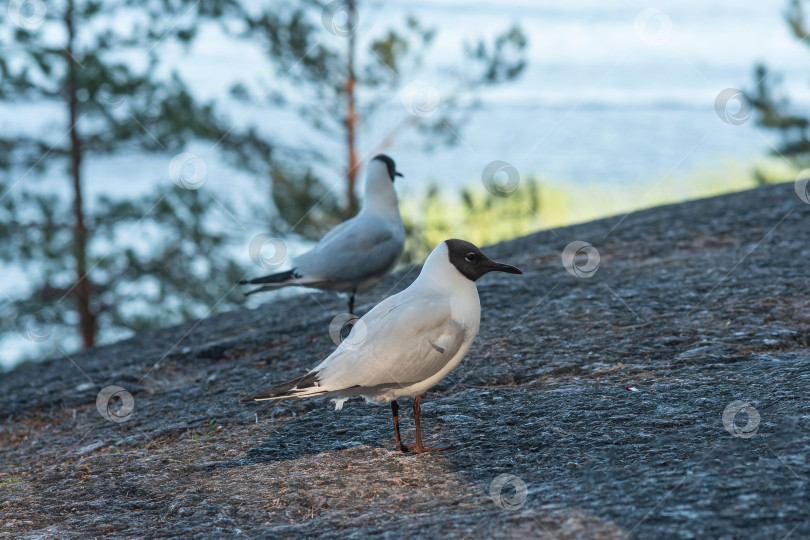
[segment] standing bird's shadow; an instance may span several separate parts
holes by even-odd
[[[393,454],[404,455],[395,451],[396,445],[392,436],[390,412],[387,406],[364,405],[362,398],[349,401],[341,411],[334,411],[329,402],[302,416],[282,421],[274,428],[269,428],[269,432],[264,440],[249,450],[246,455],[238,459],[208,464],[195,472],[204,472],[219,469],[240,467],[266,463],[294,461],[304,457],[324,453],[336,453],[354,448],[365,447],[387,450]]]

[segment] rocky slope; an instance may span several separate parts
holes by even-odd
[[[482,310],[481,331],[466,360],[424,398],[423,425],[429,444],[452,444],[446,452],[413,456],[394,453],[389,409],[351,401],[338,413],[323,399],[260,407],[239,405],[240,395],[301,374],[333,349],[328,323],[345,308],[342,299],[320,293],[269,302],[259,309],[238,311],[148,333],[120,343],[24,366],[0,376],[0,537],[65,538],[107,535],[292,537],[433,536],[577,538],[810,538],[810,401],[810,296],[808,289],[810,210],[787,184],[651,210],[528,236],[486,249],[492,256],[523,268],[526,276],[488,275],[479,282]],[[96,409],[100,389],[117,384],[133,397],[134,411],[113,409],[110,421]],[[418,274],[418,268],[400,271],[359,300],[362,314],[381,298],[406,286]],[[600,255],[598,270],[586,278],[596,261],[576,258],[570,273],[562,266],[561,253],[573,240],[591,243]],[[413,436],[408,402],[401,402],[406,441]]]

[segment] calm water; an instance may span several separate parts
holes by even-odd
[[[451,190],[477,180],[486,164],[497,158],[512,163],[525,175],[538,175],[557,180],[615,186],[649,183],[667,174],[685,175],[696,169],[721,168],[729,159],[748,161],[769,151],[775,136],[757,129],[753,118],[739,127],[722,122],[714,110],[715,98],[724,88],[752,88],[754,62],[763,61],[784,78],[788,93],[806,107],[810,102],[810,49],[790,36],[782,15],[787,2],[678,1],[658,3],[652,17],[643,25],[647,2],[553,1],[499,3],[447,1],[410,3],[407,12],[396,2],[377,3],[361,16],[360,35],[375,34],[409,12],[440,30],[436,56],[430,59],[431,68],[415,77],[437,88],[440,98],[452,83],[454,74],[469,68],[459,51],[459,43],[472,36],[491,35],[517,21],[529,36],[528,68],[518,82],[482,93],[483,107],[471,113],[458,145],[425,155],[422,142],[412,134],[404,136],[387,149],[399,161],[411,182],[403,183],[403,190],[418,191],[427,179],[437,180]],[[389,107],[374,119],[362,140],[363,151],[372,154],[383,137],[407,114],[398,96],[392,96]],[[267,119],[288,126],[290,140],[311,139],[312,135],[293,118],[267,111]],[[198,52],[226,71],[234,56],[229,51],[205,46]],[[188,73],[215,95],[224,89],[209,73]],[[239,65],[247,79],[265,72],[252,65]],[[341,156],[340,147],[318,139],[318,144],[332,155]]]

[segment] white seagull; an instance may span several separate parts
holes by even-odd
[[[428,257],[418,277],[407,289],[382,301],[355,323],[349,335],[334,352],[308,373],[288,382],[242,398],[242,402],[333,396],[338,410],[349,397],[362,396],[369,402],[380,404],[391,403],[397,451],[420,453],[444,448],[427,448],[422,445],[419,419],[421,394],[439,382],[462,360],[477,335],[480,319],[480,303],[475,281],[492,270],[521,275],[520,269],[493,261],[472,244],[464,240],[450,239],[438,245]],[[398,421],[398,398],[414,396],[415,444],[407,445],[401,442]]]
[[[396,171],[395,163],[389,156],[381,154],[374,157],[369,164],[362,209],[356,216],[340,224],[330,231],[309,251],[297,257],[291,270],[249,280],[243,280],[239,284],[255,284],[263,286],[245,293],[249,295],[257,292],[291,286],[311,287],[323,290],[349,293],[349,312],[353,314],[355,294],[369,291],[391,271],[399,259],[404,249],[405,233],[398,207],[397,195],[393,185],[394,178],[403,175]]]

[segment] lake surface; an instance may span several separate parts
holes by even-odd
[[[782,16],[787,4],[781,0],[760,2],[698,1],[659,2],[653,10],[648,2],[538,1],[502,3],[446,1],[408,3],[407,9],[397,2],[374,3],[361,15],[358,33],[363,36],[379,33],[410,13],[439,30],[435,55],[429,59],[430,68],[413,77],[437,88],[440,99],[436,114],[442,113],[441,98],[457,71],[467,69],[459,44],[476,36],[492,35],[518,22],[529,38],[528,66],[520,80],[480,94],[483,106],[472,113],[457,145],[425,154],[423,142],[410,133],[385,150],[395,157],[409,180],[400,187],[407,192],[417,191],[429,180],[439,181],[442,188],[454,189],[478,180],[485,165],[496,158],[512,163],[524,176],[536,175],[558,181],[617,187],[649,183],[667,175],[687,175],[697,169],[722,169],[729,160],[747,161],[770,152],[776,136],[757,128],[753,117],[739,126],[721,121],[714,107],[718,94],[728,88],[746,89],[754,87],[753,65],[763,61],[784,80],[786,93],[806,109],[810,103],[810,47],[792,37]],[[361,140],[364,154],[374,154],[381,139],[407,115],[399,96],[392,96],[388,108],[374,118]],[[313,137],[294,117],[268,111],[268,121],[279,122],[292,141]],[[217,53],[204,46],[198,51],[225,72],[234,56],[219,48]],[[225,90],[209,73],[196,72],[200,85],[216,94]],[[342,156],[341,147],[323,139],[316,144],[330,155]],[[264,69],[247,68],[245,78],[260,77]],[[734,114],[739,103],[731,102],[729,112]]]

